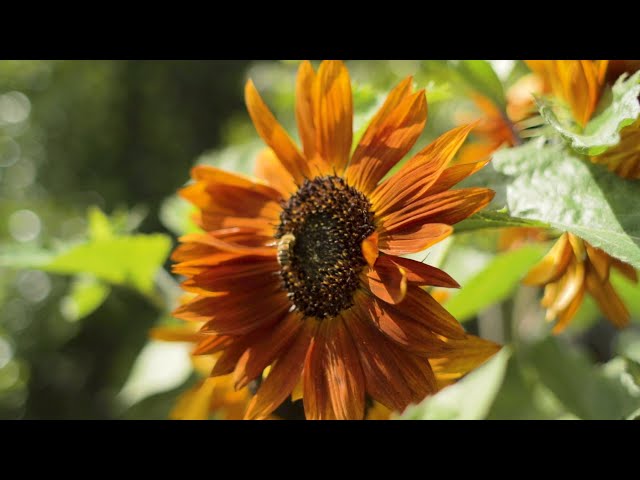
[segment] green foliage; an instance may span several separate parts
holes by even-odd
[[[546,145],[544,137],[521,146],[496,152],[492,163],[495,170],[504,175],[503,182],[499,187],[503,190],[509,212],[513,216],[546,223],[559,230],[572,232],[615,257],[640,268],[640,193],[639,182],[625,180],[597,166],[585,161],[560,145]]]
[[[504,109],[506,105],[506,101],[502,84],[489,62],[485,60],[461,60],[457,66],[458,70],[464,79],[474,90],[490,99],[497,106]]]
[[[70,321],[77,321],[89,315],[102,305],[112,290],[108,285],[91,275],[85,274],[80,274],[74,278],[69,293],[61,300],[61,311],[65,318]]]
[[[583,356],[558,340],[550,338],[533,346],[529,352],[529,359],[536,370],[542,383],[547,386],[567,409],[581,419],[624,419],[640,407],[640,389],[636,388],[635,392],[623,383],[624,370],[618,369],[608,371],[599,367],[595,367]]]
[[[475,420],[485,418],[503,382],[511,352],[508,348],[504,348],[483,365],[479,367],[457,383],[446,388],[437,394],[426,399],[418,405],[408,407],[399,419],[408,420],[442,420],[446,419],[467,420]]]
[[[549,228],[548,224],[544,222],[513,217],[509,215],[505,209],[498,211],[494,211],[488,210],[479,212],[455,225],[455,233],[462,233],[480,229],[493,228],[526,227]]]
[[[640,104],[637,99],[640,94],[640,72],[636,72],[632,77],[621,76],[612,88],[612,98],[610,104],[605,108],[586,125],[583,133],[577,133],[568,126],[563,125],[558,119],[554,112],[550,103],[542,99],[537,99],[538,107],[542,116],[570,145],[577,153],[593,156],[600,155],[610,148],[615,146],[619,143],[621,130],[635,121],[640,114]]]
[[[515,289],[526,272],[541,259],[548,249],[545,245],[530,245],[516,250],[496,255],[483,269],[474,276],[466,281],[461,283],[462,289],[451,297],[445,304],[446,309],[461,322],[472,318],[484,309],[509,297]]]

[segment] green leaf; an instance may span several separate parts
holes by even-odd
[[[635,394],[624,384],[619,375],[617,377],[604,369],[594,366],[580,353],[572,350],[570,345],[562,343],[556,338],[551,337],[532,346],[529,351],[529,360],[535,367],[541,382],[547,386],[564,406],[578,417],[582,419],[624,419],[640,407],[640,394]]]
[[[57,256],[49,263],[40,266],[41,269],[55,273],[68,274],[89,273],[100,279],[116,285],[123,285],[130,286],[145,294],[151,293],[156,272],[161,267],[169,252],[171,241],[168,236],[161,234],[139,234],[103,240],[97,240],[75,246]]]
[[[199,227],[193,222],[192,217],[195,207],[185,200],[177,195],[172,195],[163,201],[160,208],[159,217],[162,223],[166,228],[177,236],[181,236],[186,234],[200,231]]]
[[[581,158],[560,145],[544,145],[545,139],[541,138],[526,145],[496,152],[492,162],[494,169],[504,175],[505,199],[511,216],[544,222],[559,230],[572,232],[615,257],[640,269],[640,182],[621,178],[596,165]]]
[[[64,317],[70,321],[77,321],[89,315],[103,304],[111,290],[109,286],[90,275],[79,275],[74,279],[69,293],[61,300],[61,311]]]
[[[409,406],[399,418],[406,420],[441,420],[446,419],[467,420],[484,419],[487,415],[503,382],[511,353],[508,347],[504,347],[487,362],[466,376],[455,384],[445,388],[436,394],[427,398],[418,405]]]
[[[637,99],[640,94],[640,71],[627,79],[625,75],[621,76],[613,86],[611,103],[587,124],[582,134],[577,133],[562,124],[558,119],[552,109],[550,104],[542,99],[537,99],[538,107],[542,116],[570,145],[578,153],[592,156],[599,155],[619,143],[621,130],[635,121],[640,114],[640,104]]]
[[[88,229],[89,237],[94,240],[102,240],[112,238],[114,233],[109,219],[99,207],[93,206],[89,208],[88,215]]]
[[[31,268],[38,268],[46,264],[52,260],[55,255],[51,252],[40,248],[23,245],[0,244],[0,267],[7,267],[16,269]]]
[[[544,222],[513,217],[508,214],[505,210],[499,211],[485,211],[479,212],[455,225],[455,232],[459,233],[488,228],[526,227],[548,228],[550,226]]]
[[[481,271],[467,281],[460,284],[462,288],[458,293],[453,295],[445,304],[445,308],[460,321],[468,320],[486,308],[509,297],[528,270],[540,260],[548,250],[547,245],[528,245],[519,249],[496,255]]]
[[[505,108],[506,102],[502,84],[492,67],[490,63],[484,60],[463,60],[458,63],[458,70],[467,83],[475,90],[493,101],[498,107]]]

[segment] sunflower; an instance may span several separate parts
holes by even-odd
[[[200,332],[208,334],[196,349],[205,355],[221,352],[211,376],[233,374],[236,390],[244,387],[271,367],[248,407],[245,418],[265,418],[279,406],[300,382],[306,418],[313,419],[363,419],[366,394],[392,410],[401,410],[436,390],[436,380],[429,361],[436,358],[453,358],[465,352],[441,339],[465,339],[463,327],[421,286],[459,287],[451,277],[435,267],[401,257],[427,248],[451,234],[453,225],[489,204],[495,192],[484,188],[449,189],[485,165],[485,161],[451,167],[447,166],[473,126],[466,125],[447,132],[407,161],[392,178],[382,179],[412,147],[425,127],[427,106],[424,90],[413,92],[411,76],[392,90],[351,155],[353,110],[349,74],[342,61],[324,61],[316,73],[308,61],[300,65],[296,88],[296,119],[303,148],[299,149],[268,109],[250,80],[245,87],[246,104],[256,129],[269,148],[259,156],[255,179],[200,165],[191,170],[195,182],[180,192],[199,209],[195,219],[206,233],[185,235],[174,253],[174,271],[187,277],[182,288],[198,295],[173,313],[179,319],[205,323]]]
[[[585,293],[589,293],[595,300],[603,314],[616,326],[620,328],[625,327],[629,322],[630,314],[622,301],[616,293],[610,281],[610,271],[612,267],[636,284],[638,280],[637,273],[633,267],[610,256],[603,251],[592,246],[587,242],[570,233],[564,233],[544,258],[525,276],[524,283],[529,285],[546,286],[541,304],[547,308],[546,317],[547,321],[557,320],[553,332],[558,333],[564,330],[578,310],[583,300]]]

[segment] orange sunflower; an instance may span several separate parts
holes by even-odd
[[[303,150],[299,150],[260,97],[251,80],[245,87],[246,104],[257,131],[270,148],[258,158],[257,180],[200,165],[191,171],[195,183],[183,189],[180,194],[200,209],[195,219],[206,233],[185,235],[174,253],[174,271],[187,277],[182,287],[198,296],[176,310],[174,316],[188,321],[205,322],[201,332],[208,334],[196,349],[203,354],[221,353],[211,376],[233,373],[237,390],[260,377],[267,366],[272,367],[248,406],[245,418],[265,418],[279,406],[301,380],[305,416],[310,419],[363,419],[366,394],[391,409],[401,410],[437,389],[430,359],[460,356],[464,351],[441,339],[465,339],[464,329],[422,286],[458,287],[457,283],[440,269],[399,256],[423,250],[452,234],[452,226],[487,205],[495,193],[487,188],[449,189],[482,167],[486,162],[447,167],[473,126],[463,126],[446,133],[406,162],[392,178],[382,179],[413,146],[424,128],[428,111],[424,91],[413,92],[411,77],[403,81],[391,92],[351,155],[353,114],[350,77],[342,61],[324,61],[316,73],[309,62],[301,63],[296,86],[296,117]]]

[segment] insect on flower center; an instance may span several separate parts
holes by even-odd
[[[297,309],[307,316],[319,318],[333,317],[353,305],[353,296],[358,286],[360,273],[366,263],[361,250],[362,241],[375,231],[370,203],[362,193],[347,184],[344,179],[336,176],[325,176],[305,181],[298,191],[284,203],[276,236],[278,240],[278,260],[281,266],[281,276],[290,299]]]

